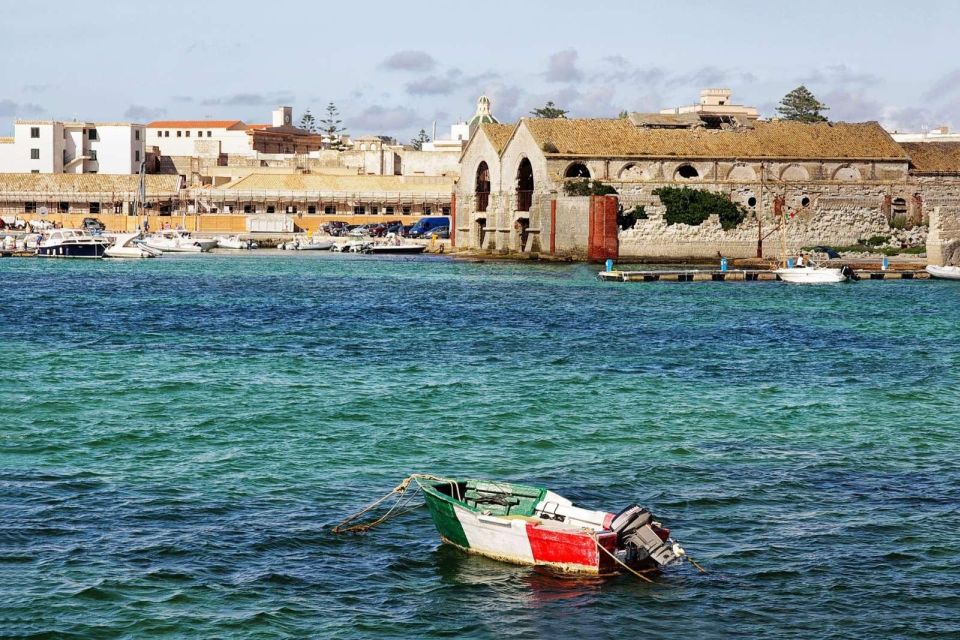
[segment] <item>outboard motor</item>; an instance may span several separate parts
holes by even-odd
[[[633,505],[618,513],[611,524],[611,529],[617,533],[619,543],[627,552],[626,562],[636,562],[649,558],[661,568],[680,560],[684,554],[684,550],[669,537],[669,530],[662,527],[659,522],[652,521],[652,514],[638,505]]]
[[[856,273],[851,267],[847,265],[843,265],[841,269],[841,274],[851,281],[857,281],[861,279]]]

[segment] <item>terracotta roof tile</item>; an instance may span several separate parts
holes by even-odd
[[[877,122],[812,124],[787,121],[757,121],[751,129],[738,130],[704,129],[649,129],[636,127],[628,119],[523,119],[524,124],[547,155],[618,157],[740,158],[881,159],[907,160],[904,151]]]
[[[514,124],[500,124],[486,123],[479,126],[483,132],[484,132],[498,154],[502,151],[509,139],[516,125]]]
[[[139,175],[83,174],[27,174],[0,174],[0,193],[74,194],[93,193],[101,194],[122,193],[136,193],[139,185]],[[147,195],[170,194],[176,193],[179,182],[179,175],[146,175],[146,187]]]
[[[921,173],[960,173],[960,142],[918,142],[914,143],[900,143],[909,156],[914,170]]]

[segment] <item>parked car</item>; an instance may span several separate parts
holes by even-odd
[[[349,226],[346,222],[340,221],[334,221],[324,225],[324,230],[328,235],[340,237],[348,234]]]
[[[87,217],[82,220],[81,227],[91,233],[103,232],[106,228],[104,224],[99,219],[91,217]]]
[[[435,236],[439,239],[449,239],[450,235],[448,226],[439,226],[441,227],[436,227],[427,232],[423,237],[432,238]]]
[[[23,230],[28,226],[27,222],[22,218],[18,216],[5,216],[0,218],[0,229],[8,229]]]
[[[407,235],[414,238],[421,237],[429,237],[431,231],[435,228],[445,226],[449,231],[449,218],[445,216],[434,216],[430,217],[424,217],[417,221],[410,230]]]
[[[41,231],[49,230],[55,228],[55,223],[45,220],[32,220],[28,223],[32,231],[36,232]]]

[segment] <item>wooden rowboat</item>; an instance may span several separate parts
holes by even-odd
[[[617,573],[625,569],[635,572],[654,571],[683,559],[684,551],[669,535],[670,531],[654,521],[650,513],[635,504],[617,514],[580,508],[567,499],[546,489],[517,484],[476,480],[424,478],[418,476],[417,480],[433,520],[443,541],[467,551],[510,563],[543,566],[563,572],[602,575]]]

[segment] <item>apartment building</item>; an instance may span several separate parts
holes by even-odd
[[[93,173],[124,175],[137,173],[145,153],[145,129],[144,125],[129,123],[38,120],[17,120],[14,125],[14,137],[0,138],[0,173],[82,174]]]

